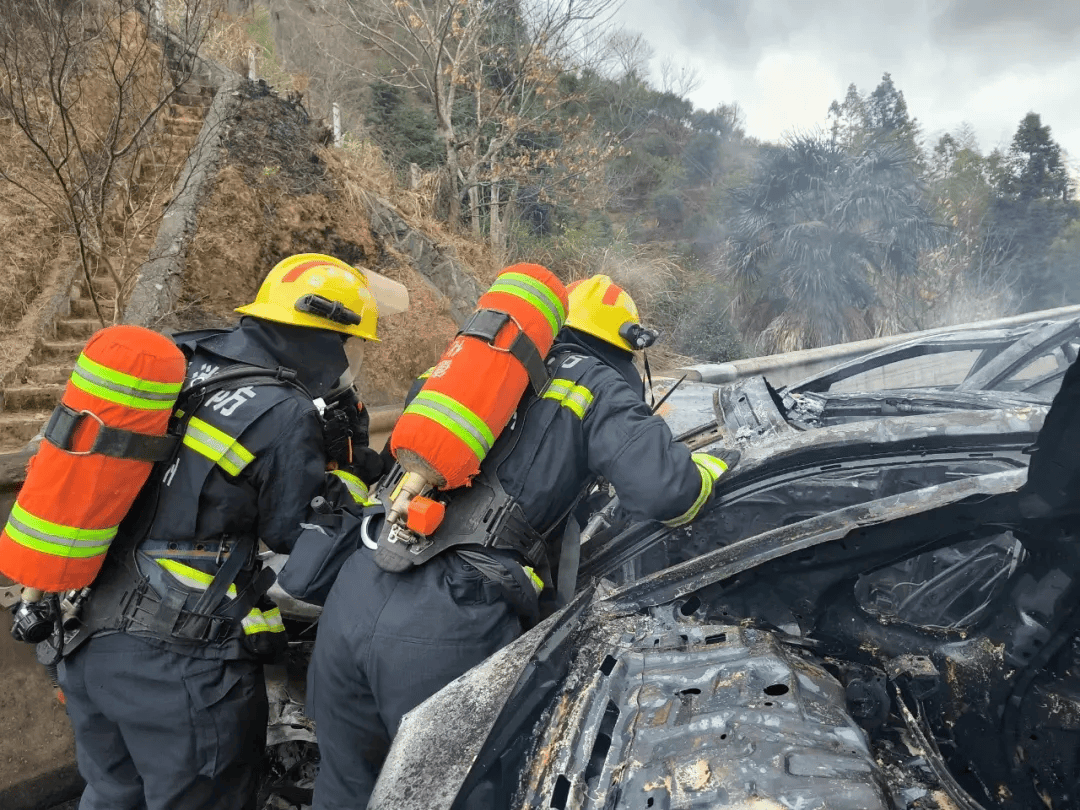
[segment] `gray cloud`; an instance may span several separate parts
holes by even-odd
[[[933,16],[932,32],[935,37],[948,38],[982,32],[999,27],[1022,28],[1032,29],[1052,40],[1059,41],[1073,40],[1080,29],[1080,5],[1073,0],[953,0],[935,6],[938,10]]]
[[[991,148],[1010,136],[1027,110],[1040,112],[1064,146],[1080,160],[1080,79],[1080,12],[1080,0],[711,0],[627,0],[619,21],[644,33],[660,55],[694,60],[706,75],[705,97],[694,99],[704,106],[735,100],[746,110],[749,131],[762,137],[778,138],[782,131],[824,124],[828,102],[842,97],[850,82],[869,92],[888,70],[928,134],[953,129],[965,120],[974,124],[984,148]]]

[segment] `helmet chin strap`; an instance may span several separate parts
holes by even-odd
[[[647,351],[643,349],[642,351],[645,374],[647,382],[642,385],[646,385],[651,399],[650,406],[655,408],[655,395],[653,391],[653,386],[649,361]],[[643,399],[645,398],[643,391]]]
[[[620,327],[619,332],[620,337],[627,341],[633,349],[642,351],[645,374],[647,382],[643,381],[643,386],[646,386],[652,400],[651,405],[655,406],[655,395],[652,391],[652,383],[651,370],[646,349],[656,342],[660,335],[659,331],[644,327],[637,323],[627,322]],[[645,390],[643,390],[643,401],[645,398]]]

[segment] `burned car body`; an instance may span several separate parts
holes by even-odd
[[[372,807],[669,808],[1003,808],[1076,806],[1080,735],[1080,576],[1079,529],[1068,522],[1025,519],[1018,505],[1029,448],[1047,411],[1043,404],[996,410],[955,410],[929,416],[888,417],[800,431],[777,422],[734,440],[744,457],[703,516],[683,530],[642,523],[590,541],[583,549],[580,591],[573,603],[407,716],[376,788]],[[697,431],[705,447],[725,430],[716,420]]]
[[[755,376],[727,386],[686,381],[671,391],[674,380],[666,380],[655,386],[656,395],[671,394],[660,411],[678,434],[706,425],[716,415],[727,436],[756,430],[762,425],[783,423],[804,430],[881,417],[940,413],[953,410],[988,410],[1050,403],[1068,367],[1080,352],[1080,318],[1054,321],[1040,321],[1009,328],[964,330],[916,338],[840,364],[786,387],[774,389]]]
[[[370,806],[384,808],[594,807],[913,808],[1068,806],[1073,801],[1080,712],[1080,640],[1074,646],[1071,613],[1079,567],[1068,557],[1069,527],[1021,519],[1016,504],[1032,445],[1054,393],[1080,342],[1080,319],[922,338],[862,358],[779,390],[759,375],[725,386],[688,382],[656,387],[670,396],[660,410],[681,440],[697,451],[721,444],[741,450],[742,460],[700,519],[680,530],[613,520],[582,547],[578,594],[573,603],[409,713],[390,753]],[[294,646],[295,660],[271,736],[272,807],[302,806],[309,793],[314,755],[310,725],[292,709],[299,702],[310,633]],[[309,607],[282,605],[297,632],[318,613]],[[891,379],[910,387],[860,391]],[[930,362],[932,376],[902,376]]]

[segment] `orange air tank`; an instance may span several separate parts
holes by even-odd
[[[495,440],[511,418],[530,380],[529,359],[535,376],[537,362],[542,363],[566,317],[568,303],[565,286],[546,268],[533,264],[517,264],[505,269],[479,301],[475,312],[440,358],[425,383],[397,423],[391,437],[391,451],[407,474],[396,492],[388,518],[392,524],[405,514],[409,499],[434,487],[447,490],[470,484]]]
[[[27,477],[0,537],[0,572],[28,588],[52,592],[83,588],[93,583],[120,524],[150,474],[154,462],[136,457],[116,457],[127,452],[116,442],[130,432],[138,442],[143,437],[158,437],[157,452],[162,451],[170,417],[185,377],[186,361],[180,349],[168,338],[142,327],[123,325],[104,328],[91,337],[81,354],[49,426],[59,426],[49,434],[66,446],[58,446],[46,438],[29,464]],[[104,428],[117,429],[109,448],[94,445]],[[146,454],[144,449],[131,449],[131,455]]]

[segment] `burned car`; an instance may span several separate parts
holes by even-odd
[[[757,430],[761,424],[785,422],[796,429],[809,430],[848,422],[881,417],[941,413],[952,410],[987,410],[1035,404],[1049,405],[1067,369],[1080,352],[1080,318],[1040,321],[1007,328],[959,330],[917,338],[850,360],[788,386],[775,389],[758,376],[729,386],[686,381],[672,391],[673,379],[656,385],[657,396],[670,395],[661,411],[677,434],[711,422],[714,410],[721,409],[720,424],[730,434]]]
[[[1043,404],[881,418],[800,431],[780,428],[735,439],[744,457],[699,520],[680,530],[645,523],[594,536],[583,548],[579,594],[570,605],[409,713],[396,739],[370,805],[381,808],[875,808],[1076,807],[1080,733],[1080,537],[1072,523],[1024,518],[1018,505],[1029,449],[1048,410]],[[723,431],[716,419],[698,432],[702,441]]]
[[[761,376],[723,387],[689,382],[674,389],[661,411],[690,448],[737,447],[743,458],[700,517],[688,527],[671,530],[655,523],[627,524],[609,504],[583,536],[578,594],[570,605],[409,713],[385,764],[371,806],[382,808],[903,808],[1073,807],[1080,752],[1080,619],[1073,619],[1080,569],[1074,526],[1021,517],[1017,494],[1026,479],[1027,455],[1080,339],[1080,320],[939,336],[903,344],[777,391]],[[296,660],[271,729],[272,807],[300,807],[310,788],[317,749],[302,713],[302,668],[311,633],[293,645]],[[933,375],[902,379],[894,370],[945,358]],[[921,386],[860,392],[872,375]],[[301,605],[284,612],[311,621]]]

